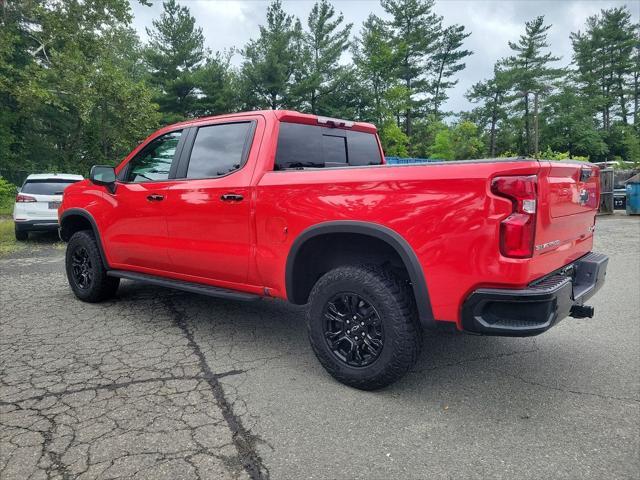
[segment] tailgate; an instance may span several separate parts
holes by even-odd
[[[540,274],[546,274],[565,265],[590,252],[592,248],[595,219],[599,203],[600,183],[598,167],[587,163],[579,162],[559,162],[540,161],[541,170],[539,176],[539,206],[535,238],[534,257],[545,257],[535,262]]]
[[[548,178],[549,187],[551,216],[555,218],[571,215],[584,214],[591,215],[598,206],[599,172],[598,168],[587,164],[563,162],[552,162],[550,166]]]

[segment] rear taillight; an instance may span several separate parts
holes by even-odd
[[[528,258],[533,255],[537,205],[537,178],[534,174],[527,176],[507,176],[493,178],[491,189],[494,194],[511,200],[513,206],[511,215],[502,221],[500,227],[500,251],[505,257],[520,258]]]
[[[18,194],[16,197],[16,202],[19,203],[33,202],[37,202],[36,198],[26,195],[22,194]]]

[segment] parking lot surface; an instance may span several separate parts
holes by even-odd
[[[640,478],[640,220],[619,215],[598,219],[596,250],[611,256],[606,285],[591,302],[597,311],[594,319],[568,319],[540,337],[521,339],[438,334],[427,336],[419,363],[403,380],[380,392],[361,392],[335,382],[318,364],[307,342],[302,309],[277,301],[238,303],[123,282],[116,299],[99,305],[82,304],[72,295],[63,273],[63,251],[52,248],[28,249],[0,261],[0,469],[1,479],[80,478],[210,479],[230,478],[313,479],[514,478]]]

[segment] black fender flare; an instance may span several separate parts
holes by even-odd
[[[60,218],[60,224],[59,235],[62,241],[68,242],[69,238],[63,238],[64,221],[70,217],[79,216],[88,221],[92,228],[101,257],[104,268],[108,270],[109,266],[105,255],[97,223],[91,214],[86,210],[79,208],[71,208],[64,211]]]
[[[285,274],[285,282],[288,300],[292,301],[295,281],[293,273],[297,255],[304,244],[309,240],[317,236],[334,233],[351,233],[371,236],[383,241],[396,251],[407,269],[412,286],[421,325],[426,329],[436,328],[436,323],[433,314],[426,281],[423,270],[414,251],[406,240],[394,230],[376,223],[357,221],[330,221],[317,224],[307,228],[297,236],[292,245],[287,258]]]

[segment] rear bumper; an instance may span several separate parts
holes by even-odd
[[[534,282],[526,288],[517,290],[505,289],[479,289],[473,292],[464,303],[462,310],[462,322],[463,330],[474,333],[489,335],[516,336],[529,336],[539,334],[547,330],[564,318],[570,315],[578,316],[579,308],[601,288],[605,280],[608,259],[607,255],[591,252],[575,262],[564,267],[560,270]]]
[[[35,220],[14,221],[16,230],[24,232],[31,231],[54,231],[58,229],[58,223],[57,219],[41,219]]]

